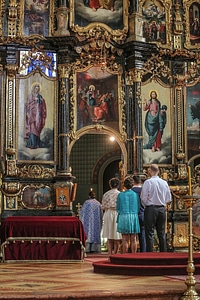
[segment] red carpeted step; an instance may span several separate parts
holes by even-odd
[[[175,253],[167,252],[163,253],[159,252],[154,252],[150,253],[139,253],[131,254],[133,253],[111,255],[109,260],[102,261],[98,261],[93,263],[94,271],[96,273],[100,273],[118,275],[145,276],[152,276],[175,275],[187,275],[188,253]],[[200,253],[194,253],[193,257],[195,269],[195,273],[200,274]]]
[[[119,254],[111,255],[110,257],[110,261],[112,264],[133,265],[154,265],[152,266],[159,265],[186,265],[188,260],[188,255],[187,253],[183,253],[161,252],[150,252],[148,253],[133,253]],[[200,253],[194,253],[193,257],[195,265],[196,264],[200,264]]]
[[[186,265],[160,265],[155,266],[145,265],[122,265],[112,264],[107,260],[103,262],[97,262],[93,263],[94,271],[96,273],[108,274],[119,275],[140,276],[155,276],[174,275],[187,275],[187,272]],[[199,274],[200,270],[200,264],[196,265],[195,266],[195,273]]]

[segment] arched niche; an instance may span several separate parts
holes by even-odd
[[[95,126],[89,126],[78,131],[77,131],[75,139],[71,143],[69,147],[70,158],[69,158],[72,169],[72,173],[77,179],[78,186],[77,189],[77,196],[74,205],[75,206],[79,203],[83,203],[87,198],[90,188],[93,188],[96,194],[96,198],[100,201],[104,191],[103,187],[104,183],[103,180],[105,171],[110,165],[115,164],[121,162],[124,167],[123,170],[123,174],[126,174],[125,166],[127,165],[127,153],[124,142],[119,133],[105,126],[101,125]],[[117,172],[113,170],[113,174],[111,177],[115,176]],[[121,174],[121,170],[119,166],[118,173]],[[114,139],[112,142],[110,139],[112,136]]]

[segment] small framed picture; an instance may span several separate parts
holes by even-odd
[[[21,199],[23,207],[29,209],[47,209],[51,207],[52,207],[53,203],[52,202],[52,198],[51,187],[49,186],[41,185],[43,184],[37,185],[32,184],[30,185],[25,185],[22,190],[22,199]]]
[[[185,25],[186,26],[185,31],[186,32],[185,37],[185,47],[189,49],[197,49],[198,45],[199,47],[200,39],[200,26],[199,21],[200,5],[199,1],[189,0],[183,2],[184,10],[184,19],[186,20]]]
[[[53,13],[53,2],[55,1],[46,0],[42,1],[28,0],[20,0],[20,6],[21,12],[20,16],[19,29],[20,34],[24,35],[25,36],[34,36],[38,35],[43,36],[49,36],[51,33],[51,28],[52,24],[51,23],[51,17]]]
[[[70,206],[70,191],[69,187],[57,187],[56,190],[56,206],[62,207],[63,206]]]

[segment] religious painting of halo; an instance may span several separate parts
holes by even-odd
[[[57,84],[56,77],[50,77],[41,72],[31,72],[26,75],[19,74],[16,81],[17,85],[16,94],[17,94],[16,101],[17,119],[16,121],[17,125],[16,132],[17,158],[19,163],[28,162],[51,164],[55,164],[56,151],[56,130],[57,114],[55,113],[57,110]],[[30,121],[35,117],[35,123]],[[37,99],[37,101],[33,101],[32,99]]]
[[[74,70],[71,98],[70,102],[72,107],[72,113],[71,122],[73,122],[70,127],[74,130],[69,134],[73,138],[70,144],[70,149],[72,149],[74,143],[83,135],[88,133],[95,134],[106,134],[110,136],[113,136],[120,147],[124,158],[124,162],[126,162],[127,156],[125,145],[126,135],[125,100],[125,95],[122,87],[123,83],[122,73],[122,69],[120,65],[116,65],[115,71],[105,68],[102,69],[102,65],[98,64],[94,64],[93,66]]]
[[[173,134],[174,130],[174,123],[169,121],[171,120],[174,113],[173,102],[173,93],[172,89],[169,85],[164,83],[156,78],[151,81],[149,80],[142,84],[142,90],[141,94],[142,102],[142,111],[143,145],[143,161],[144,165],[155,163],[162,165],[171,165],[173,162],[173,158],[174,138]]]
[[[184,11],[184,20],[186,20],[185,29],[186,34],[184,46],[188,49],[196,49],[199,47],[200,39],[199,21],[200,13],[200,5],[199,1],[190,0],[188,1],[183,1]]]
[[[78,0],[70,0],[70,27],[82,37],[90,35],[92,36],[96,30],[105,31],[109,37],[116,41],[124,40],[127,34],[128,30],[128,7],[129,1],[125,0],[105,1],[100,0],[96,6],[95,2],[92,8],[88,1]],[[110,2],[113,4],[109,6]]]
[[[102,70],[102,65],[95,65],[91,67],[83,69],[77,69],[74,73],[74,95],[71,96],[74,97],[74,105],[74,128],[76,133],[81,130],[85,130],[85,127],[97,128],[110,128],[115,134],[120,136],[120,139],[125,140],[126,132],[125,132],[124,108],[125,102],[124,95],[122,91],[122,71],[119,65],[115,72],[107,68]]]

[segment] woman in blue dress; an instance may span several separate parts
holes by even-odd
[[[133,191],[132,188],[134,183],[132,177],[126,177],[124,181],[124,185],[125,191],[119,193],[119,194],[117,198],[117,204],[116,209],[118,213],[117,222],[117,231],[121,233],[122,235],[122,249],[123,253],[127,253],[129,248],[129,240],[130,242],[130,246],[132,254],[137,252],[137,235],[140,231],[140,228],[138,214],[140,206],[140,202],[138,194]]]

